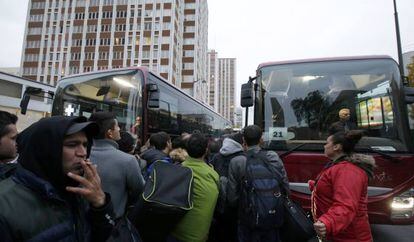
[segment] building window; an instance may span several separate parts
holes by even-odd
[[[44,9],[45,7],[45,2],[32,2],[32,4],[31,8],[34,9]]]
[[[71,66],[69,69],[69,74],[75,74],[79,73],[79,67],[77,66]]]
[[[113,5],[114,1],[112,0],[103,0],[103,5]]]
[[[113,14],[111,11],[105,11],[107,12],[103,12],[102,17],[102,18],[106,19],[107,18],[112,18]]]
[[[101,25],[101,32],[110,32],[111,30],[111,25],[105,24],[107,25]]]
[[[121,32],[126,31],[126,25],[124,24],[119,24],[115,25],[115,31],[120,31]]]
[[[28,35],[37,35],[41,34],[42,30],[43,29],[39,27],[35,27],[33,28],[29,28],[28,33]]]
[[[118,60],[123,59],[123,52],[114,52],[113,55],[113,59]]]
[[[80,20],[85,18],[85,13],[75,13],[75,20]]]
[[[89,19],[97,19],[99,16],[99,12],[89,12]]]
[[[41,14],[39,15],[30,15],[30,17],[29,21],[38,22],[43,21],[43,16],[45,15]]]
[[[142,58],[148,59],[149,57],[150,59],[150,51],[146,50],[143,50],[142,53]]]
[[[144,30],[151,30],[152,23],[150,22],[145,22],[144,25]]]
[[[183,53],[183,57],[194,57],[194,51],[192,50],[184,50]]]
[[[125,38],[115,38],[114,45],[124,45],[125,43]]]
[[[118,18],[126,18],[127,16],[127,12],[125,11],[117,11],[116,16]]]
[[[96,39],[86,39],[86,46],[92,46],[96,45]]]
[[[97,32],[97,26],[95,25],[87,25],[87,32]]]
[[[85,66],[83,71],[85,72],[89,72],[92,71],[93,67],[91,66]]]
[[[100,39],[100,45],[110,45],[110,39],[108,38],[103,38],[105,39]]]
[[[93,60],[94,59],[95,53],[93,52],[85,52],[85,60]]]
[[[102,60],[107,60],[109,56],[108,52],[99,52],[99,59]]]
[[[82,33],[83,31],[83,25],[81,25],[75,26],[77,25],[73,26],[73,33]]]
[[[77,52],[73,53],[71,53],[71,60],[80,60],[81,56],[81,53]]]
[[[40,41],[28,41],[27,44],[27,46],[25,47],[30,48],[40,48]]]

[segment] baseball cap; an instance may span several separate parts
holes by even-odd
[[[84,131],[88,136],[92,136],[92,137],[97,135],[99,131],[99,127],[95,122],[89,121],[87,122],[76,122],[72,124],[66,132],[66,135],[71,135],[81,131]]]

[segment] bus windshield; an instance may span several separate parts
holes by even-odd
[[[121,129],[126,130],[130,130],[133,126],[137,117],[141,115],[142,103],[141,104],[142,90],[142,75],[136,70],[126,70],[122,71],[117,71],[70,77],[59,82],[52,110],[52,115],[81,116],[89,117],[94,111],[109,111],[115,113]]]
[[[264,130],[265,132],[264,139],[268,149],[290,149],[298,145],[306,143],[301,149],[309,149],[322,150],[327,137],[339,126],[345,130],[354,129],[366,130],[366,134],[356,149],[366,149],[386,152],[407,151],[407,147],[399,136],[397,122],[398,115],[395,100],[399,98],[397,94],[401,84],[400,77],[396,63],[390,59],[366,59],[364,60],[341,60],[272,65],[262,67],[259,71],[258,82],[261,88],[261,93]],[[340,120],[339,113],[345,111],[350,114],[349,118]]]

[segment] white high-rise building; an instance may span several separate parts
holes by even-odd
[[[217,91],[218,99],[217,106],[218,104],[217,111],[220,113],[226,118],[233,122],[234,122],[235,99],[236,71],[236,58],[218,58],[218,82],[217,87],[218,85]]]
[[[214,50],[209,50],[208,55],[208,66],[207,71],[209,87],[209,91],[208,102],[211,107],[213,107],[216,112],[218,112],[226,118],[235,124],[235,98],[236,76],[236,58],[218,58],[219,54]]]
[[[183,65],[181,86],[184,91],[202,101],[208,104],[208,91],[207,70],[208,32],[208,9],[207,0],[184,0],[185,4],[184,15],[184,24]]]
[[[68,75],[100,70],[133,66],[146,66],[177,86],[189,89],[187,92],[202,100],[202,89],[206,74],[207,22],[208,18],[207,1],[203,0],[47,0],[30,0],[29,4],[21,65],[23,77],[53,85],[61,78]],[[196,93],[191,89],[196,86]],[[184,83],[192,84],[187,87]]]
[[[216,112],[218,112],[218,82],[218,53],[214,50],[210,50],[208,53],[207,73],[209,86],[208,87],[208,102],[211,107],[213,107]]]

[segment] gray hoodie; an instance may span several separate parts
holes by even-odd
[[[233,154],[244,150],[241,144],[234,140],[229,138],[224,138],[222,146],[219,152],[224,156],[232,155]]]

